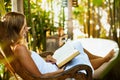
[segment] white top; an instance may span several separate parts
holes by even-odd
[[[66,70],[78,64],[85,64],[91,67],[93,71],[94,74],[94,70],[91,64],[87,55],[87,54],[84,53],[83,48],[79,40],[74,40],[76,41],[70,41],[70,45],[71,45],[78,50],[79,50],[80,54],[71,61],[69,61],[71,62],[67,64],[65,70]],[[32,55],[31,56],[38,68],[40,72],[44,74],[45,73],[56,71],[58,68],[55,64],[52,64],[47,62],[35,52],[33,51],[31,51]]]

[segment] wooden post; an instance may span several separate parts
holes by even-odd
[[[73,29],[72,16],[72,0],[68,0],[68,38],[73,39]]]
[[[12,12],[19,12],[23,14],[24,14],[23,5],[23,0],[11,0],[12,6]]]

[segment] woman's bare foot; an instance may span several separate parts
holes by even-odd
[[[104,57],[106,62],[107,62],[113,57],[115,53],[113,49]]]

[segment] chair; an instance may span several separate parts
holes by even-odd
[[[33,76],[28,72],[27,73],[27,69],[26,71],[24,67],[22,67],[22,66],[19,62],[18,60],[13,60],[15,61],[11,62],[11,65],[15,71],[15,73],[19,75],[23,80],[67,80],[67,78],[74,78],[76,80],[92,80],[92,70],[89,66],[85,65],[77,65],[72,68],[61,73],[57,75],[50,77],[43,78],[39,77]],[[49,52],[45,52],[41,54],[39,54],[43,57],[44,57],[49,54],[53,54]],[[77,72],[80,70],[85,70],[86,72],[87,73]]]

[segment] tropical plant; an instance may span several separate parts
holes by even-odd
[[[31,30],[28,37],[29,37],[28,40],[29,40],[29,44],[32,49],[36,51],[37,49],[41,51],[47,50],[46,49],[46,31],[48,31],[49,29],[50,33],[55,31],[56,28],[54,27],[53,23],[53,19],[51,18],[50,17],[52,11],[46,11],[43,9],[42,9],[40,5],[41,5],[41,4],[40,0],[39,2],[32,2],[34,1],[29,2],[29,6],[28,5],[27,7],[28,3],[26,0],[25,3],[25,7],[26,5],[25,11],[25,15],[26,15],[28,20],[26,21],[28,21],[28,25],[31,26],[32,29]],[[30,10],[27,8],[30,7]],[[31,13],[28,13],[29,12]]]

